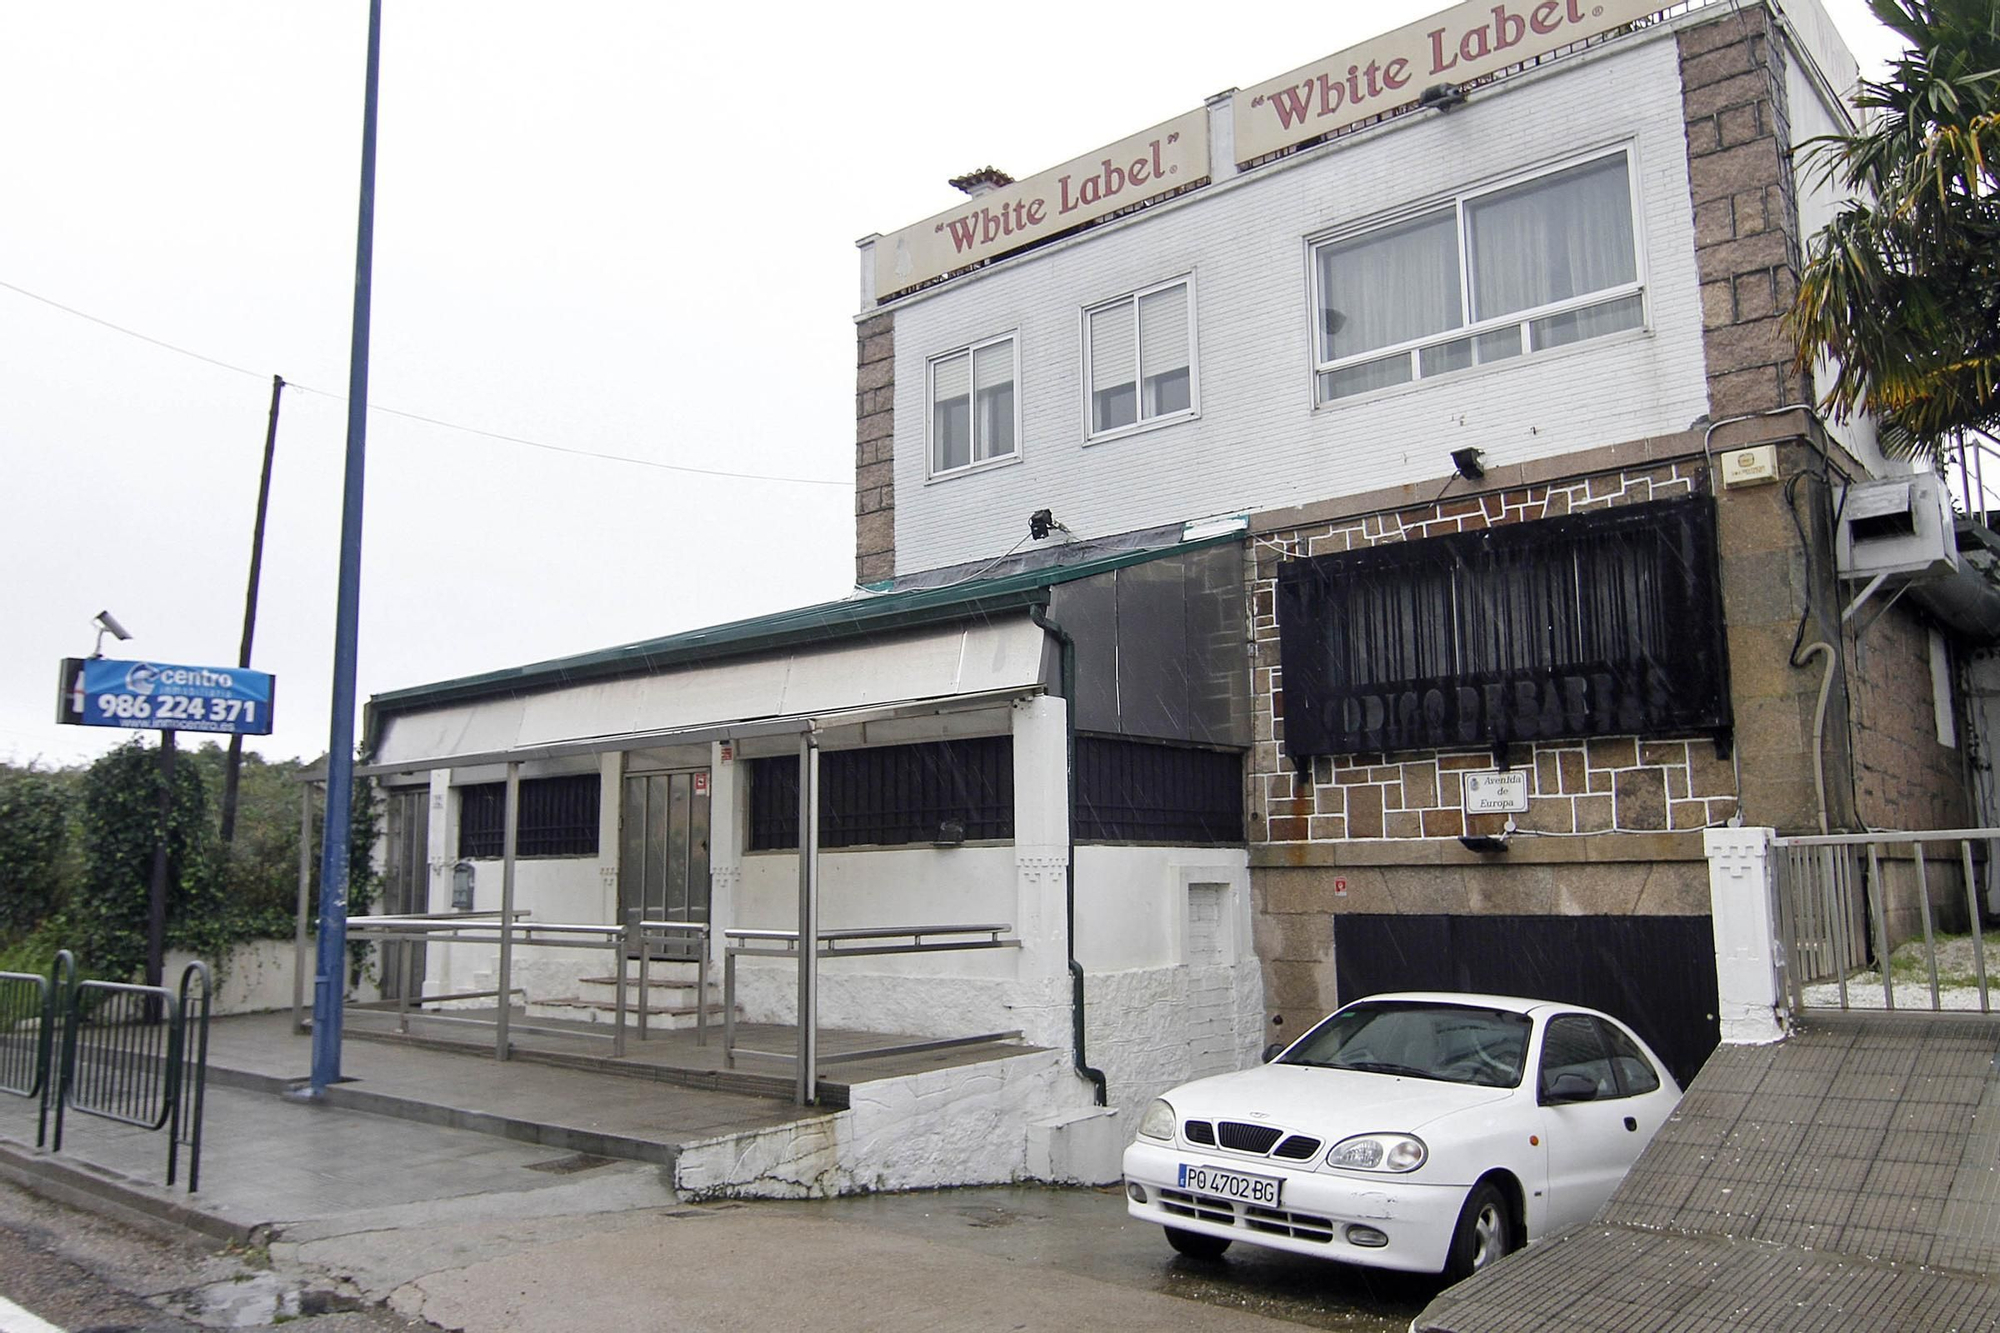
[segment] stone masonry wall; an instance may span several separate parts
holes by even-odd
[[[1969,811],[1960,750],[1937,742],[1928,628],[1900,606],[1873,620],[1874,607],[1866,603],[1850,626],[1850,655],[1854,664],[1856,788],[1857,814],[1867,827],[1912,830],[1970,827],[1977,822]],[[1963,746],[1963,720],[1953,720]],[[1866,626],[1858,636],[1851,631],[1856,623]]]
[[[894,315],[884,314],[862,321],[857,327],[857,421],[855,506],[856,524],[855,583],[860,584],[891,578],[895,572],[894,411]]]
[[[1504,816],[1463,814],[1462,774],[1494,767],[1490,748],[1318,757],[1309,774],[1300,775],[1284,752],[1283,692],[1275,584],[1280,561],[1686,495],[1694,490],[1703,465],[1698,458],[1651,467],[1535,485],[1413,509],[1353,516],[1281,533],[1254,543],[1255,743],[1250,773],[1251,841],[1265,843],[1442,838],[1502,832]],[[1616,737],[1514,746],[1514,761],[1529,770],[1530,810],[1516,821],[1522,829],[1551,834],[1685,830],[1721,823],[1736,810],[1734,769],[1709,740]]]
[[[1792,368],[1792,347],[1780,321],[1796,290],[1801,255],[1786,84],[1786,50],[1772,14],[1760,4],[1678,32],[1683,110],[1701,292],[1711,417],[1718,420],[1811,399],[1811,382]]]

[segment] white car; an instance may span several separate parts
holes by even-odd
[[[1130,1215],[1162,1225],[1175,1250],[1200,1258],[1216,1258],[1234,1241],[1379,1267],[1464,1277],[1525,1243],[1594,1215],[1675,1107],[1681,1090],[1652,1051],[1618,1021],[1591,1009],[1530,999],[1449,993],[1380,994],[1344,1006],[1261,1067],[1184,1084],[1151,1103],[1123,1160]]]

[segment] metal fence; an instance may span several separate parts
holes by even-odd
[[[651,968],[657,955],[690,955],[697,969],[696,1014],[697,1044],[707,1044],[709,927],[706,923],[646,921],[634,910],[622,925],[534,922],[526,911],[358,916],[348,919],[348,939],[402,942],[410,947],[397,951],[404,974],[396,999],[349,1004],[351,1008],[396,1012],[399,1032],[408,1034],[413,1016],[425,1023],[487,1027],[493,1029],[496,1059],[509,1059],[516,1033],[610,1042],[613,1059],[626,1055],[628,1025],[636,1027],[638,1040],[649,1040]],[[513,983],[512,966],[516,948],[611,951],[615,978],[614,1020],[610,1032],[595,1031],[592,1024],[547,1025],[524,1022],[512,1016],[517,996],[525,1011],[527,992]],[[495,989],[413,995],[408,973],[415,949],[432,945],[475,944],[498,946],[498,972]],[[481,1000],[496,1000],[494,1013],[445,1010],[442,1006]],[[636,1023],[630,1023],[627,994],[635,964],[639,990]]]
[[[61,1015],[59,999],[75,986],[75,959],[66,949],[58,952],[49,975],[0,972],[0,1091],[39,1102],[36,1147],[44,1146],[47,1134],[56,1035]]]
[[[89,980],[77,982],[58,998],[64,1010],[55,1103],[53,1152],[62,1150],[66,1116],[71,1111],[152,1131],[168,1131],[167,1185],[176,1184],[181,1147],[188,1148],[188,1190],[198,1190],[212,978],[207,965],[196,960],[185,967],[177,988]]]
[[[1775,839],[1777,894],[1785,980],[1792,1007],[1992,1011],[1979,883],[2000,829],[1965,829],[1912,833],[1875,833]]]

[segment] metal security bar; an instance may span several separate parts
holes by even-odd
[[[66,995],[75,982],[75,962],[69,950],[59,950],[49,975],[0,972],[0,1092],[39,1101],[36,1147],[44,1146],[47,1132],[50,1095],[54,1085],[55,1034],[60,1024],[59,996]]]
[[[722,932],[731,943],[724,951],[724,1066],[733,1070],[738,1054],[799,1063],[799,1055],[738,1046],[735,1035],[735,993],[736,961],[739,956],[787,958],[799,961],[816,973],[819,959],[1018,948],[1020,940],[1000,938],[1012,928],[1008,923],[826,930],[815,933],[819,946],[808,961],[800,958],[800,932],[769,929],[732,929]],[[819,1054],[816,1039],[816,1013],[810,1004],[801,1003],[801,1048],[808,1053],[799,1072],[799,1103],[808,1104],[813,1097],[818,1065],[978,1044],[1021,1037],[1020,1029],[958,1037],[894,1044],[825,1055]]]
[[[1985,931],[1979,899],[1979,867],[1988,863],[2000,829],[1960,829],[1910,833],[1876,833],[1776,838],[1775,847],[1779,929],[1784,945],[1783,969],[1793,1010],[1816,1007],[1993,1011]]]
[[[53,1152],[61,1152],[67,1113],[71,1111],[146,1129],[169,1131],[167,1185],[176,1184],[180,1147],[189,1146],[189,1191],[197,1190],[212,978],[206,965],[198,961],[188,964],[177,989],[92,980],[76,982],[57,998],[64,1008],[60,1068],[56,1086]]]

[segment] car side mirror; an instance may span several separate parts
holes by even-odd
[[[1565,1072],[1556,1075],[1545,1087],[1540,1100],[1545,1105],[1562,1104],[1595,1100],[1599,1091],[1596,1081],[1583,1074],[1572,1072]]]
[[[1264,1048],[1261,1057],[1262,1062],[1269,1063],[1285,1050],[1288,1043],[1279,1041],[1271,1043]]]

